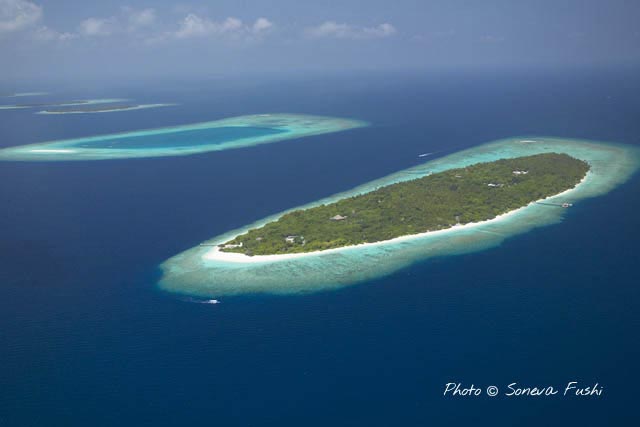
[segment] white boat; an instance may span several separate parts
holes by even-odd
[[[215,299],[212,299],[208,300],[204,303],[211,304],[219,304],[220,302],[219,300]]]
[[[425,153],[418,155],[418,157],[425,157],[430,155],[433,153]]]

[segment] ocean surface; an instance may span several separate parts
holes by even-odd
[[[245,114],[294,113],[348,117],[372,122],[370,127],[311,137],[304,145],[293,140],[246,148],[181,157],[46,163],[0,162],[0,426],[297,426],[567,425],[636,425],[640,420],[635,404],[639,387],[640,280],[640,180],[637,176],[605,196],[581,202],[569,211],[564,222],[511,238],[501,246],[472,254],[427,260],[380,279],[340,290],[300,296],[231,296],[212,306],[157,289],[160,262],[206,239],[293,206],[302,205],[425,161],[418,154],[443,155],[503,137],[541,135],[640,144],[640,73],[636,70],[568,70],[553,72],[503,72],[345,75],[175,82],[161,84],[66,87],[25,87],[18,91],[48,90],[52,95],[32,99],[34,103],[83,98],[129,98],[141,103],[178,103],[170,108],[87,115],[37,115],[30,109],[0,111],[0,147],[213,120]],[[563,391],[568,381],[604,387],[601,397],[443,397],[446,382],[504,389],[515,381],[522,387],[553,386]]]

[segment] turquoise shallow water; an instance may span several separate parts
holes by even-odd
[[[210,144],[220,144],[231,141],[280,134],[285,132],[284,130],[272,128],[258,127],[242,127],[222,127],[192,130],[176,133],[169,133],[157,135],[148,135],[124,136],[117,138],[112,138],[91,142],[78,142],[74,147],[93,148],[118,148],[135,149],[158,148],[185,147],[195,147]]]
[[[291,114],[261,114],[235,117],[207,122],[153,129],[46,142],[5,148],[0,150],[0,160],[27,161],[105,160],[112,159],[188,155],[211,151],[217,151],[245,147],[291,139],[342,131],[367,126],[367,122],[358,120],[319,116]]]
[[[216,237],[199,246],[186,251],[164,262],[161,266],[164,275],[159,283],[161,288],[172,292],[211,297],[252,293],[268,293],[281,294],[304,293],[343,287],[386,275],[417,261],[433,257],[461,254],[480,250],[498,245],[508,237],[526,232],[538,227],[559,222],[569,210],[547,205],[531,204],[514,212],[506,218],[459,229],[367,245],[314,253],[299,258],[279,259],[272,257],[259,262],[236,262],[210,258],[211,247],[280,217],[284,212]],[[559,203],[568,202],[575,203],[582,199],[603,195],[624,182],[636,171],[640,162],[640,153],[637,148],[624,145],[546,137],[507,139],[485,144],[449,155],[368,183],[353,189],[292,210],[311,207],[371,191],[381,186],[412,179],[432,173],[477,163],[546,152],[561,152],[589,162],[591,170],[580,185],[561,196],[552,197],[548,201]]]

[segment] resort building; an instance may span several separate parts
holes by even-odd
[[[224,249],[230,249],[243,247],[243,242],[238,243],[240,244],[229,244],[221,245],[221,248]]]

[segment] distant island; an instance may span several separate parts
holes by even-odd
[[[105,106],[87,105],[89,106],[71,108],[57,109],[47,109],[43,112],[52,113],[61,113],[84,112],[109,111],[114,110],[128,109],[137,106],[135,105],[123,105]]]
[[[50,102],[28,103],[8,105],[0,105],[0,110],[26,109],[31,108],[56,107],[79,106],[120,102],[126,101],[126,99],[114,98],[105,98],[101,99],[75,100],[54,103]],[[29,96],[33,94],[23,94],[19,95],[14,95],[14,97],[19,96]]]
[[[92,104],[87,105],[82,105],[70,108],[51,108],[40,111],[38,114],[71,114],[94,113],[102,113],[123,111],[138,110],[143,109],[163,107],[175,105],[176,104],[124,104],[104,106]]]
[[[413,180],[385,186],[370,192],[340,200],[333,203],[287,213],[277,220],[247,232],[218,246],[220,251],[240,253],[247,255],[271,255],[313,252],[342,247],[388,240],[398,237],[446,229],[459,225],[489,220],[500,215],[573,188],[585,177],[590,168],[588,163],[565,154],[543,153],[528,156],[497,160],[444,171]]]
[[[304,137],[333,133],[369,126],[367,122],[355,119],[297,114],[277,113],[265,113],[232,117],[205,122],[100,135],[90,135],[82,137],[0,148],[0,161],[76,161],[173,156],[183,156],[207,152],[241,148],[293,139],[304,142]],[[90,101],[81,105],[76,112],[42,112],[38,114],[61,114],[106,113],[173,105],[175,104],[142,104],[128,108],[108,109],[115,105],[124,106],[123,100],[103,99]],[[104,106],[107,110],[89,110],[97,103],[113,105]]]
[[[49,93],[47,92],[17,92],[19,93],[13,92],[15,93],[4,93],[0,94],[0,97],[21,97],[40,96],[46,95]]]

